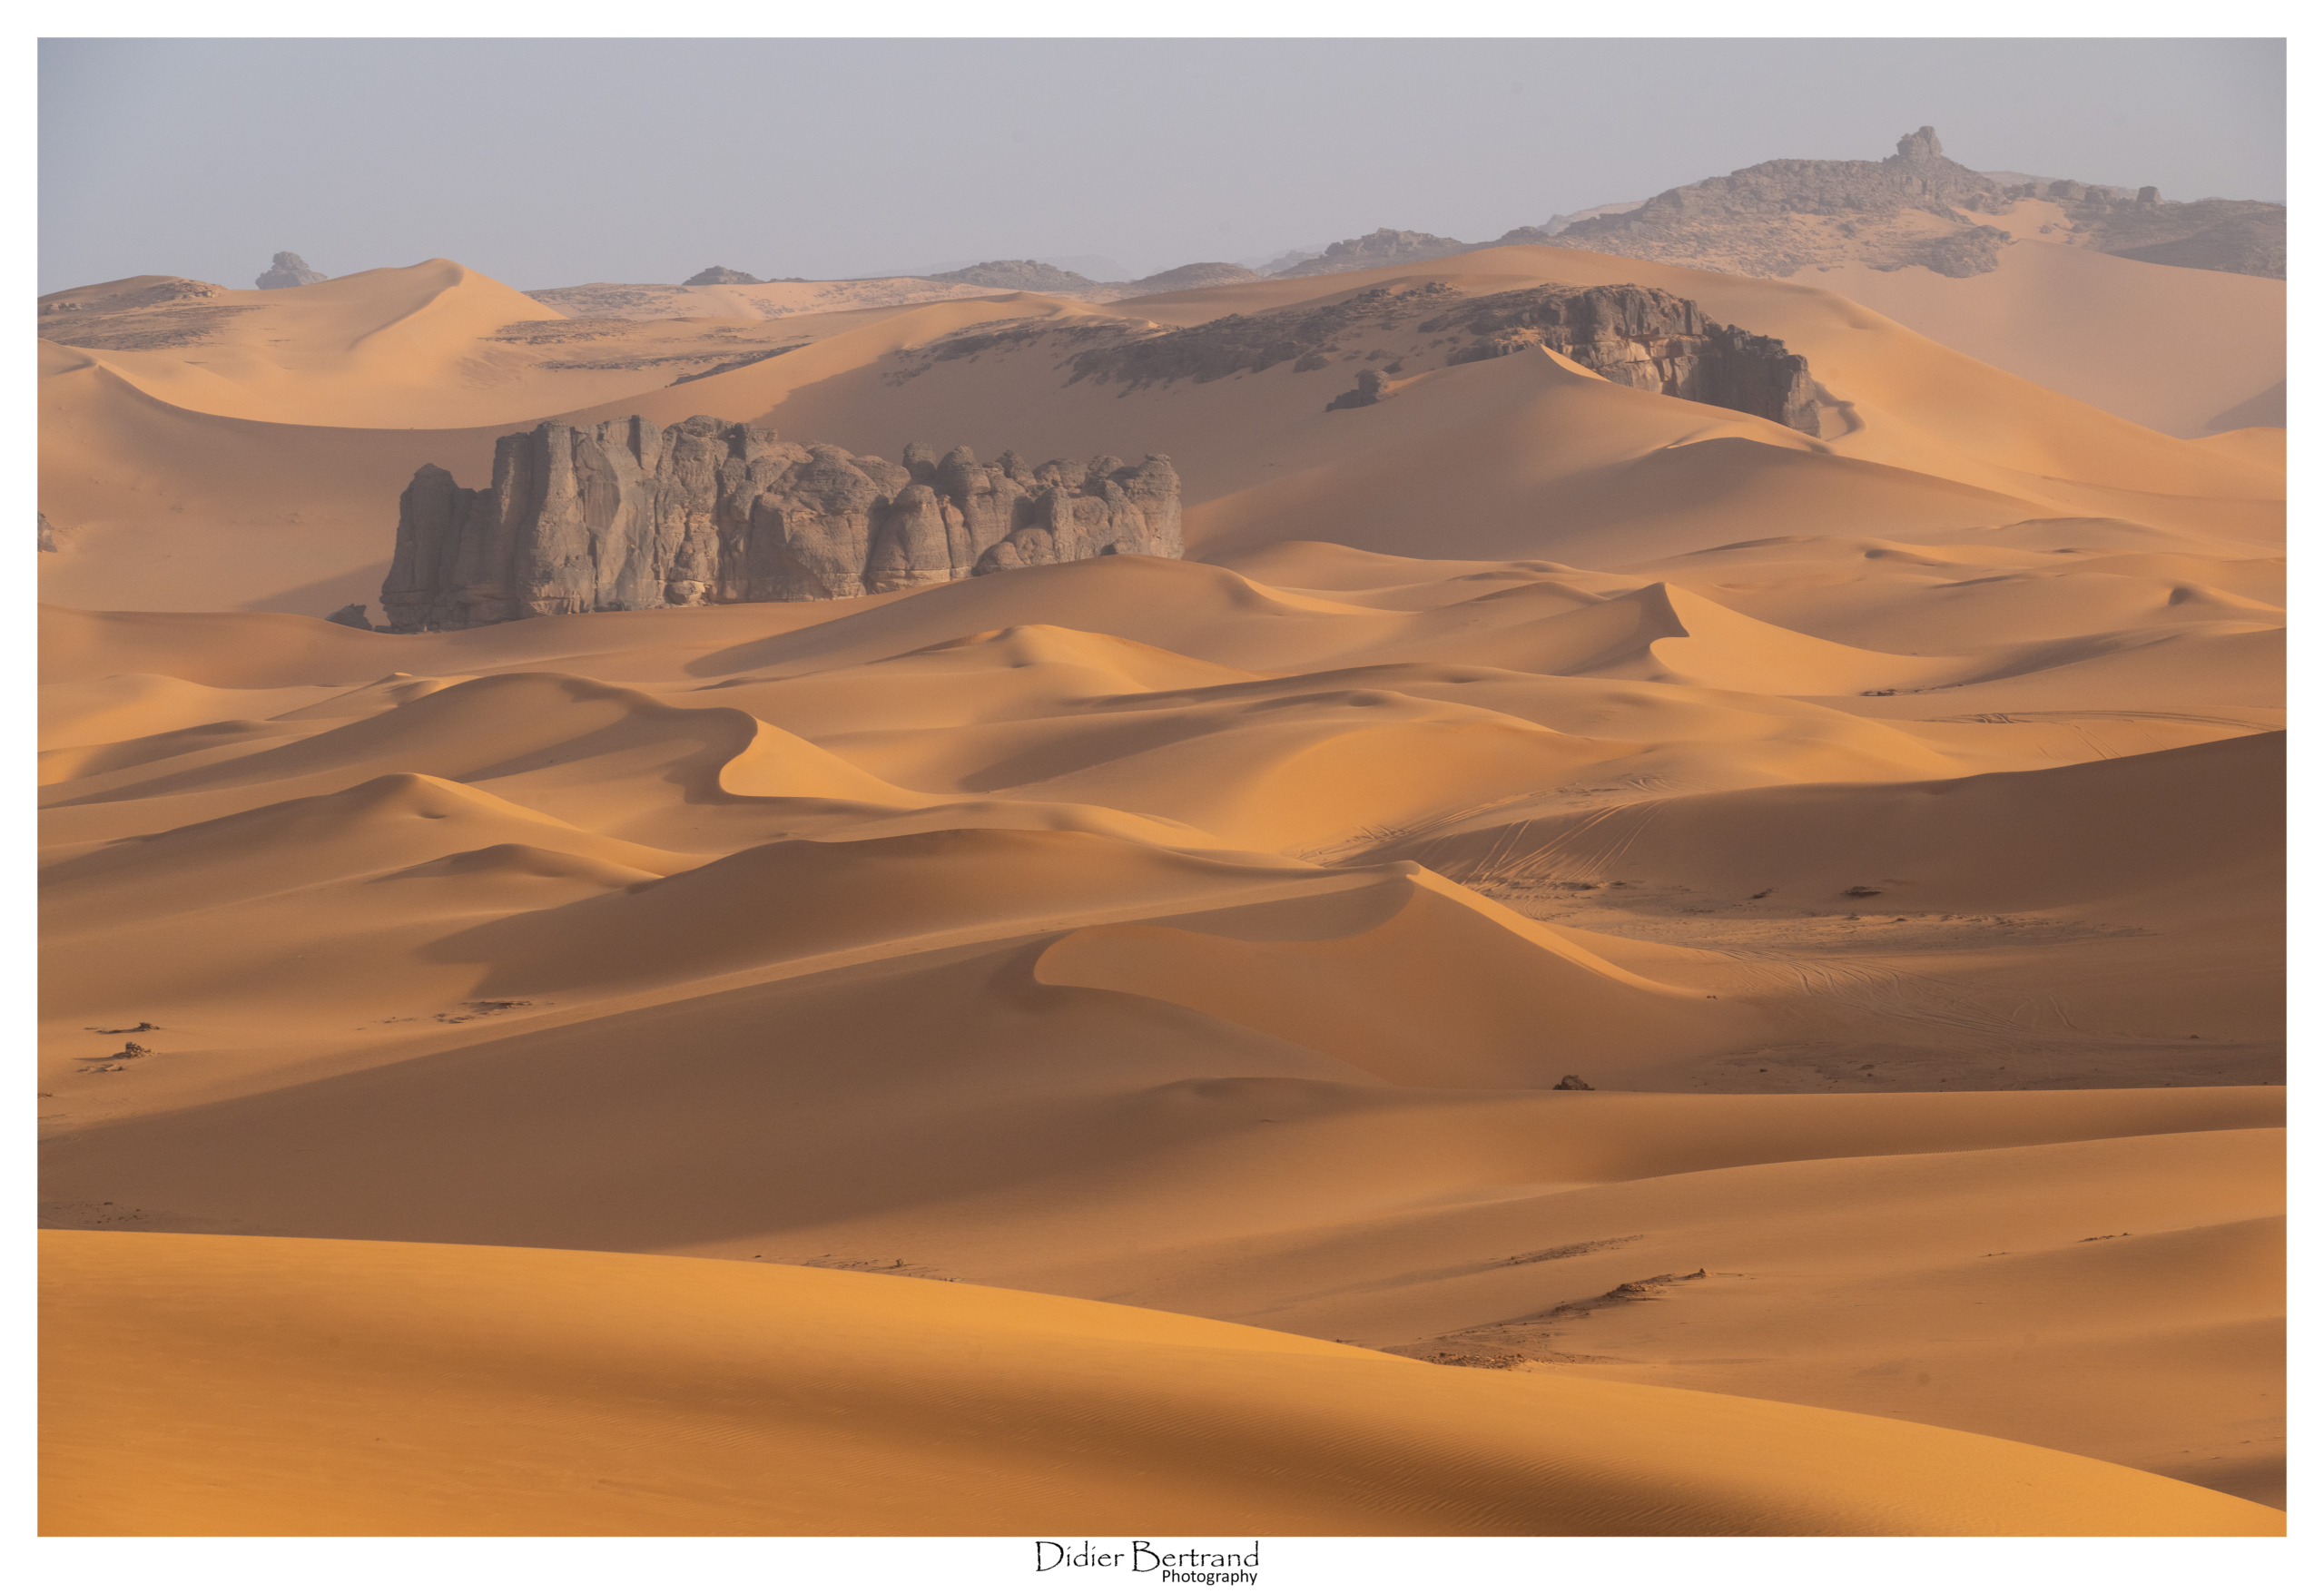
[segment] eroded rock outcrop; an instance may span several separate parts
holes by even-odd
[[[1757,415],[1814,436],[1820,430],[1820,411],[1807,361],[1777,339],[1711,320],[1693,301],[1649,286],[1621,285],[1587,289],[1549,288],[1522,290],[1475,299],[1419,325],[1422,332],[1452,330],[1473,339],[1454,349],[1446,363],[1457,366],[1540,347],[1548,348],[1613,383]]]
[[[1377,369],[1366,369],[1359,372],[1354,388],[1337,396],[1325,406],[1326,413],[1373,406],[1381,402],[1385,393],[1387,380],[1383,372]]]
[[[330,280],[327,276],[310,269],[300,256],[284,251],[274,255],[271,267],[255,280],[258,289],[281,289],[300,287]]]
[[[463,488],[435,465],[419,469],[401,497],[395,557],[380,597],[393,632],[454,630],[527,617],[741,602],[818,600],[933,585],[1001,570],[1116,554],[1182,556],[1178,477],[1160,455],[1131,467],[1112,457],[1031,466],[1011,449],[988,467],[962,447],[942,455],[911,444],[899,464],[830,446],[783,442],[773,432],[700,415],[666,429],[636,416],[581,428],[553,422],[498,439],[491,486]]]
[[[1356,385],[1326,402],[1327,411],[1368,407],[1384,396],[1386,379],[1414,367],[1457,366],[1542,346],[1609,379],[1627,386],[1758,415],[1814,436],[1820,433],[1820,412],[1807,363],[1777,339],[1714,321],[1695,302],[1658,289],[1631,285],[1586,287],[1551,285],[1482,296],[1467,296],[1441,282],[1370,288],[1327,304],[1215,320],[1102,343],[1072,354],[1073,381],[1122,382],[1134,388],[1183,380],[1202,383],[1287,365],[1295,374],[1359,364],[1373,369],[1349,372]],[[982,352],[1105,335],[1103,327],[1067,328],[1035,323],[968,333],[935,345],[926,357],[932,363]]]
[[[685,280],[683,285],[688,287],[712,285],[763,285],[763,280],[743,272],[721,266],[712,266]]]
[[[1753,414],[1816,436],[1821,428],[1819,408],[1807,361],[1777,339],[1711,320],[1694,302],[1659,289],[1623,284],[1579,290],[1554,287],[1521,290],[1474,299],[1419,325],[1419,332],[1457,331],[1472,339],[1452,351],[1446,363],[1455,366],[1544,346],[1617,384]]]
[[[1974,220],[1975,213],[2005,213],[2014,203],[2001,183],[1945,157],[1934,128],[1925,126],[1899,139],[1896,152],[1881,161],[1776,160],[1665,192],[1630,211],[1574,221],[1557,236],[1561,245],[1778,277],[1815,265],[1855,259],[1889,270],[1915,263],[1953,277],[1990,271],[2008,234]]]

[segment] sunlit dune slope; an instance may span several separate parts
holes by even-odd
[[[1886,270],[1854,262],[1801,271],[1794,280],[1848,298],[1957,351],[2172,437],[2194,437],[2231,426],[2281,426],[2285,359],[2285,285],[2281,280],[2153,264],[2025,238],[2000,252],[1995,270],[1964,278],[1946,277],[1917,265]],[[2231,418],[2246,406],[2263,401],[2272,388],[2275,409]]]
[[[2260,887],[2282,868],[2284,737],[2275,733],[2034,772],[1991,774],[1917,785],[1796,785],[1656,801],[1511,826],[1486,825],[1432,842],[1420,854],[1433,861],[1475,859],[1483,866],[1516,867],[1519,854],[1541,853],[1541,866],[1595,876],[1611,870],[1656,873],[1728,890],[1779,883],[1787,898],[1828,904],[1860,886],[1886,910],[2032,909],[2082,904],[2128,892],[2242,891]]]
[[[505,389],[527,378],[532,362],[491,339],[510,323],[564,320],[564,314],[448,259],[369,270],[289,290],[215,290],[192,310],[202,321],[176,334],[199,343],[199,361],[185,346],[109,348],[109,338],[79,351],[145,393],[183,409],[254,421],[343,428],[446,427],[517,418],[547,393],[531,394],[513,405]],[[103,302],[104,288],[75,290],[63,297]],[[43,329],[70,349],[72,328]]]
[[[2203,323],[2221,392],[2262,375],[2272,300],[2132,262],[2061,264],[2027,245],[1994,280],[1889,289],[2003,296],[2019,324],[2084,281],[2093,293],[2014,359],[1980,359],[1829,290],[1539,247],[1103,304],[1008,293],[716,321],[555,318],[450,261],[223,299],[144,278],[44,311],[43,408],[41,700],[43,1223],[54,1228],[54,1530],[707,1531],[1134,1531],[2269,1532],[2283,1493],[2283,432],[2169,437],[2073,396],[2136,355],[2068,345],[2152,310],[2175,329],[2124,398],[2201,408]],[[315,617],[377,596],[402,486],[423,460],[481,486],[503,430],[630,413],[718,416],[895,459],[903,444],[1176,459],[1192,556],[1097,558],[847,600],[574,615],[424,635],[364,632]],[[1539,350],[1458,363],[1443,308],[1514,288],[1592,282],[1657,285],[1808,358],[1825,408],[1816,432],[1626,387]],[[1173,355],[1118,381],[1076,361],[1127,335],[1353,303],[1379,329],[1252,371]],[[1326,409],[1365,369],[1394,368],[1378,404]]]
[[[2280,1533],[2281,1514],[2198,1489],[2064,1454],[1916,1425],[1655,1389],[1506,1382],[1197,1319],[958,1285],[700,1262],[539,1252],[154,1235],[56,1234],[44,1244],[44,1530],[53,1533],[1039,1533],[1065,1516],[1089,1531],[1208,1533]]]
[[[1627,972],[1555,934],[1415,870],[1409,883],[1383,884],[1370,894],[1400,901],[1376,922],[1327,939],[1286,937],[1286,926],[1256,939],[1163,926],[1118,925],[1079,929],[1043,951],[1032,973],[1042,984],[1108,989],[1167,1000],[1347,1060],[1387,1082],[1427,1087],[1501,1087],[1551,1085],[1570,1058],[1620,1050],[1631,1061],[1649,1063],[1748,1037],[1756,1028],[1748,1015],[1703,1008],[1707,992],[1663,985]]]

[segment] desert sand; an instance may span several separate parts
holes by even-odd
[[[1836,270],[1778,282],[1540,246],[1091,305],[1023,292],[715,319],[575,318],[445,260],[281,290],[186,294],[158,276],[65,292],[43,314],[42,656],[44,1530],[60,1533],[1025,1533],[1069,1519],[1094,1532],[2269,1534],[2283,1531],[2283,435],[2238,408],[2281,377],[2281,284],[2024,244],[1988,279]],[[366,634],[315,616],[378,597],[403,485],[423,462],[479,485],[505,431],[629,415],[713,415],[893,459],[906,443],[1173,458],[1185,484],[1187,558],[1106,557],[862,598],[563,615],[434,634]],[[1404,293],[1448,301],[1549,283],[1656,286],[1807,357],[1822,392],[1818,432],[1620,385],[1541,349],[1449,367],[1413,321],[1319,359],[1206,380],[1073,379],[1090,339]],[[1327,412],[1362,362],[1394,358],[1383,402]],[[2124,347],[2171,320],[2204,320],[2204,340]]]

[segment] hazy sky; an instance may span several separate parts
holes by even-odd
[[[1559,212],[1650,193],[1774,157],[1878,158],[1923,123],[1966,165],[2162,189],[2165,198],[2285,198],[2285,54],[2280,41],[44,41],[40,51],[40,290],[154,271],[246,287],[280,249],[333,276],[445,255],[524,290],[600,280],[674,282],[713,262],[763,276],[857,277],[990,258],[1108,256],[1139,275],[1196,260],[1243,260],[1393,226],[1480,241]]]

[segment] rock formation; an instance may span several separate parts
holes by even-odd
[[[2071,209],[2078,236],[2086,230],[2093,246],[2106,253],[2152,263],[2282,279],[2288,274],[2288,212],[2286,207],[2265,202],[2210,199],[2183,203],[2145,199],[2149,188],[2132,203],[2087,204]]]
[[[44,553],[59,551],[55,536],[55,528],[44,512],[36,511],[38,521],[38,551]]]
[[[1135,280],[1126,285],[1137,294],[1159,293],[1261,280],[1260,274],[1245,267],[1228,262],[1195,262]]]
[[[1886,270],[1917,263],[1947,275],[1966,276],[1991,270],[2007,234],[1971,220],[1974,212],[2005,212],[2014,203],[1999,182],[1946,158],[1934,129],[1925,126],[1899,139],[1896,153],[1879,161],[1776,160],[1662,192],[1630,211],[1575,220],[1557,236],[1561,245],[1782,277],[1813,265],[1858,258]]]
[[[1337,241],[1328,246],[1321,255],[1293,265],[1275,274],[1283,277],[1304,277],[1421,261],[1483,247],[1441,235],[1383,228],[1363,237]]]
[[[242,296],[218,285],[175,278],[134,278],[121,285],[110,284],[64,290],[38,300],[39,336],[50,341],[83,349],[125,351],[185,347],[214,339],[236,317],[261,311],[261,305],[230,301]]]
[[[763,280],[748,274],[721,266],[712,266],[685,280],[683,285],[688,287],[710,285],[763,285]]]
[[[1886,270],[1917,265],[1956,278],[1994,270],[2009,234],[1977,220],[1980,215],[2006,213],[2026,200],[2058,204],[2065,222],[2048,241],[2155,262],[2278,277],[2285,275],[2285,207],[2260,202],[2206,200],[2189,204],[2164,203],[2157,191],[1971,171],[1945,156],[1935,129],[1925,126],[1899,139],[1896,152],[1880,162],[1774,160],[1665,192],[1625,211],[1575,219],[1555,233],[1558,244],[1597,251],[1780,278],[1816,266],[1858,261]]]
[[[963,447],[942,456],[911,444],[899,464],[828,446],[784,443],[774,433],[699,415],[667,429],[635,415],[582,429],[553,422],[498,438],[491,487],[464,489],[441,467],[423,466],[402,496],[394,561],[380,595],[392,632],[452,630],[525,617],[752,601],[805,601],[905,589],[1023,566],[1117,554],[1182,556],[1177,474],[1160,455],[1133,467],[1112,457],[1031,467],[1011,449],[988,467]]]
[[[989,261],[962,270],[932,275],[925,280],[949,283],[959,283],[1005,290],[1025,290],[1049,293],[1072,293],[1077,290],[1100,287],[1093,279],[1033,260]]]
[[[1459,366],[1541,345],[1620,384],[1758,415],[1815,436],[1820,432],[1820,414],[1807,362],[1777,339],[1716,322],[1691,301],[1660,290],[1630,285],[1581,288],[1554,285],[1478,297],[1464,296],[1443,282],[1372,288],[1329,304],[1215,320],[1116,340],[1072,355],[1073,381],[1121,382],[1134,388],[1181,380],[1206,382],[1288,364],[1294,372],[1322,370],[1336,364],[1372,364],[1376,369],[1352,373],[1357,386],[1328,402],[1326,410],[1363,408],[1382,397],[1387,379],[1413,364]],[[931,363],[1029,344],[1103,334],[1101,329],[1034,323],[968,333],[938,343],[924,356]]]
[[[1358,374],[1355,388],[1336,397],[1325,406],[1326,413],[1375,405],[1383,399],[1387,378],[1378,369],[1366,369]]]
[[[274,254],[272,267],[255,280],[258,289],[280,289],[299,287],[329,280],[324,274],[312,270],[299,254],[284,251]]]
[[[325,617],[327,622],[367,632],[375,629],[368,618],[367,605],[362,604],[349,604]]]
[[[1618,384],[1759,416],[1813,436],[1820,431],[1820,412],[1807,363],[1778,340],[1713,321],[1693,302],[1656,288],[1625,285],[1579,290],[1557,287],[1521,290],[1474,299],[1419,325],[1420,332],[1458,330],[1475,339],[1450,354],[1447,363],[1454,366],[1543,346]]]

